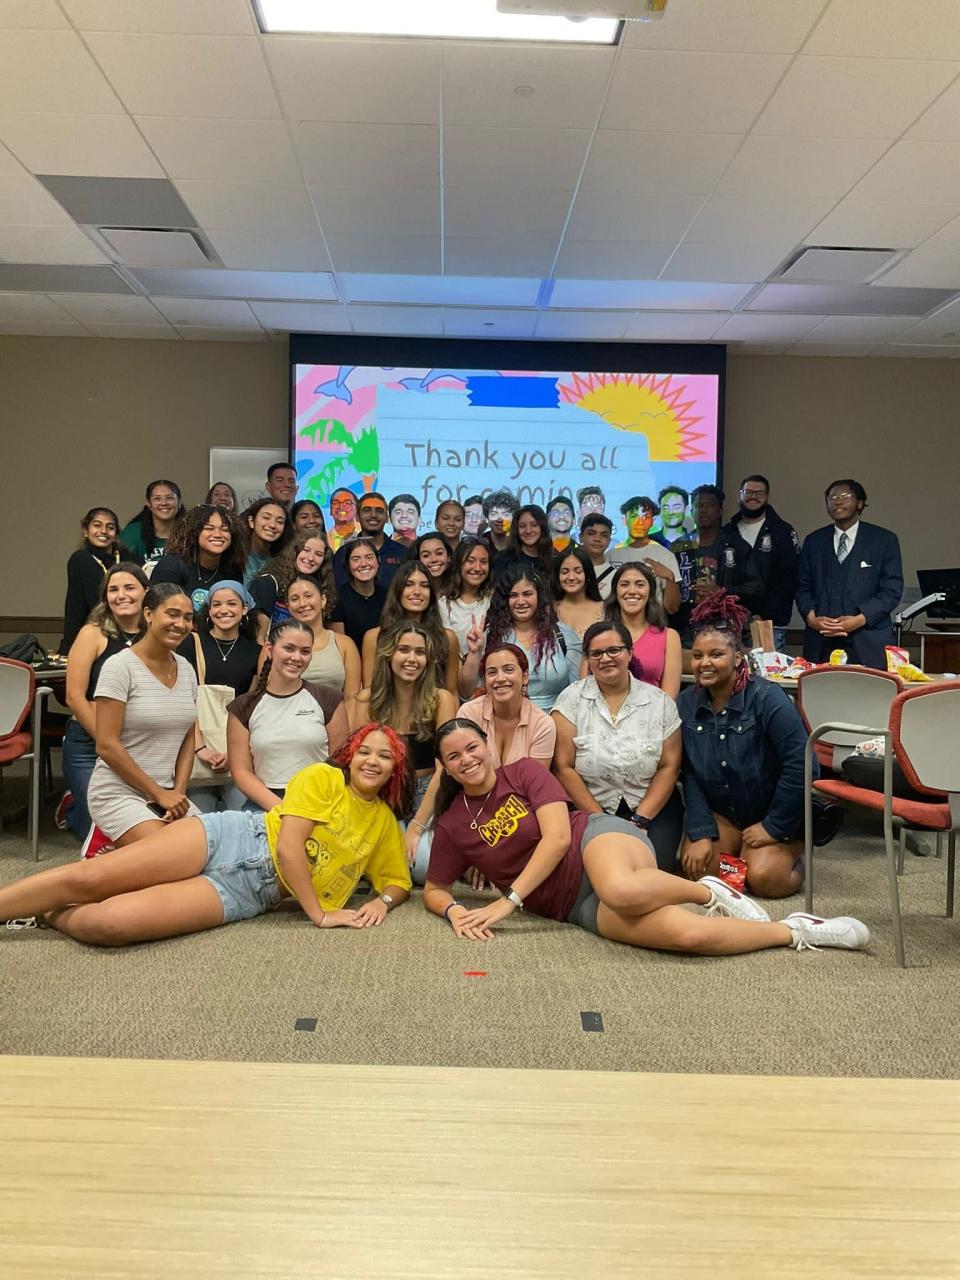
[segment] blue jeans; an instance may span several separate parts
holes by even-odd
[[[785,652],[785,647],[787,642],[788,626],[780,627],[774,626],[773,630],[774,644],[774,648],[776,652]]]
[[[87,793],[92,773],[97,760],[95,741],[75,719],[70,719],[65,731],[62,750],[62,770],[67,789],[73,794],[74,802],[67,811],[66,820],[68,828],[81,841],[85,839],[91,824],[91,819],[87,806]]]

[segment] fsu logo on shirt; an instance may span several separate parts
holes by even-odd
[[[493,848],[502,838],[506,838],[516,832],[520,820],[529,815],[529,809],[512,793],[509,798],[499,807],[487,822],[477,826],[478,833],[485,842]]]

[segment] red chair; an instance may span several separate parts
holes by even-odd
[[[946,916],[953,917],[956,836],[960,823],[960,682],[950,681],[914,686],[894,697],[885,729],[835,721],[821,724],[811,733],[806,752],[805,803],[805,859],[807,911],[813,911],[812,791],[837,799],[883,813],[884,839],[897,960],[901,968],[906,966],[900,909],[894,827],[913,827],[948,835],[948,862]],[[819,737],[838,732],[885,739],[883,791],[861,788],[841,779],[812,779],[812,757]],[[895,756],[911,788],[930,798],[923,801],[893,797],[893,763]]]
[[[28,664],[0,657],[0,829],[2,829],[3,809],[2,779],[4,767],[21,760],[30,761],[30,796],[28,810],[31,845],[35,858],[39,860],[39,799],[41,747],[41,727],[43,700],[51,691],[47,686],[37,686],[33,669]],[[23,728],[32,712],[31,729]]]
[[[904,683],[896,674],[856,665],[831,666],[820,665],[800,674],[797,685],[797,707],[808,733],[829,721],[860,725],[887,725],[890,706],[897,694],[904,689]],[[833,771],[838,770],[842,761],[866,735],[832,730],[817,741],[816,754],[821,767]]]

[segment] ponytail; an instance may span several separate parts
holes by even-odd
[[[312,643],[315,637],[313,630],[308,624],[292,618],[288,618],[274,626],[270,631],[267,638],[266,645],[272,646],[280,635],[286,631],[296,631],[308,634]],[[261,668],[254,692],[258,695],[265,692],[272,667],[272,656],[267,656]]]

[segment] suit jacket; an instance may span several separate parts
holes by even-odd
[[[806,627],[803,656],[814,663],[824,661],[835,646],[845,648],[853,662],[881,669],[886,667],[884,647],[895,640],[891,614],[902,598],[903,580],[900,546],[895,533],[860,520],[854,547],[841,565],[834,550],[834,526],[830,525],[812,532],[804,541],[798,567],[796,600],[801,616],[805,619],[810,611],[824,617],[863,613],[867,624],[841,642]]]

